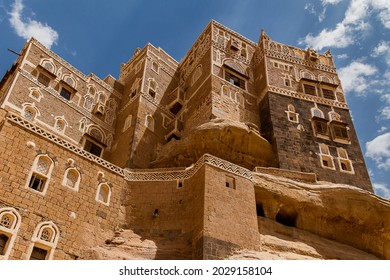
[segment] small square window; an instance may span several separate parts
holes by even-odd
[[[34,174],[31,177],[30,184],[29,182],[29,187],[37,191],[42,192],[44,188],[46,182],[46,178],[36,173],[32,173]]]
[[[233,189],[235,189],[235,178],[227,175],[225,177],[225,187]]]
[[[305,94],[307,94],[316,96],[316,87],[312,85],[306,84],[304,84],[304,90]]]
[[[45,260],[47,256],[48,252],[47,250],[40,248],[34,246],[34,247],[31,254],[30,259],[31,260]]]
[[[323,97],[327,99],[335,100],[335,95],[334,91],[327,89],[322,89]]]
[[[87,139],[86,139],[84,147],[84,150],[96,156],[100,157],[102,152],[103,148],[97,144]]]
[[[72,93],[68,90],[66,88],[62,87],[60,94],[61,96],[67,100],[70,100],[72,95]]]
[[[37,78],[38,82],[39,82],[45,86],[47,86],[45,87],[49,86],[50,82],[50,78],[44,74],[40,72],[39,73]]]
[[[182,180],[179,180],[177,183],[177,187],[180,188],[184,187],[182,186],[184,185]]]

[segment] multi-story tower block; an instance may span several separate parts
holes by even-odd
[[[262,135],[272,143],[278,168],[315,173],[320,180],[349,184],[371,191],[372,189],[369,177],[340,81],[338,77],[330,51],[320,54],[312,49],[304,50],[274,42],[263,32],[259,41],[258,51],[256,59],[257,71],[256,77]]]

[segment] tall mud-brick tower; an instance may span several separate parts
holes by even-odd
[[[337,183],[351,184],[367,190],[372,191],[372,187],[344,94],[330,51],[320,54],[312,49],[304,50],[278,43],[273,41],[262,31],[256,56],[257,71],[255,80],[258,92],[261,127],[261,134],[272,143],[277,162],[279,168],[313,173],[317,174],[317,179]]]

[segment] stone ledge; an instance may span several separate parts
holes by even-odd
[[[252,172],[259,173],[260,173],[272,175],[279,176],[294,180],[310,183],[316,183],[317,181],[316,174],[314,173],[310,173],[295,171],[288,170],[276,168],[268,167],[255,167],[254,171]]]

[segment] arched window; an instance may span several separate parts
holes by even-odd
[[[96,140],[102,143],[104,143],[104,136],[103,132],[99,129],[95,127],[90,127],[89,132],[88,134]]]
[[[44,195],[46,193],[48,184],[54,164],[52,160],[49,156],[45,155],[39,155],[34,160],[32,168],[30,172],[29,178],[27,181],[27,187],[36,191],[37,192],[41,193]]]
[[[157,62],[153,62],[152,65],[152,70],[158,73],[159,69],[159,66]]]
[[[47,60],[43,60],[42,62],[41,60],[41,66],[42,64],[43,68],[50,72],[54,74],[56,71],[55,66],[51,61]]]
[[[10,252],[16,238],[17,234],[21,221],[21,216],[14,208],[10,208],[0,208],[0,260],[8,259]]]
[[[145,126],[151,130],[152,131],[154,131],[154,121],[153,117],[149,114],[147,114],[145,118]]]
[[[56,117],[55,119],[55,123],[54,127],[58,132],[63,133],[65,132],[65,129],[67,125],[65,118],[64,120],[63,117]]]
[[[353,166],[351,161],[348,156],[347,150],[343,148],[337,148],[339,168],[341,172],[349,173],[353,174],[354,172]]]
[[[313,117],[324,118],[324,114],[320,109],[316,108],[312,108],[311,111]]]
[[[291,122],[298,123],[299,121],[299,114],[296,113],[296,110],[294,105],[293,104],[289,104],[286,112],[287,114],[288,120]]]
[[[315,78],[314,74],[309,71],[305,70],[302,70],[300,74],[301,74],[301,78],[312,80],[316,79]]]
[[[106,95],[104,93],[100,93],[99,96],[99,102],[103,104],[105,104],[105,103],[107,99]]]
[[[230,90],[228,86],[224,85],[222,87],[222,95],[228,97],[230,96]]]
[[[38,102],[40,102],[40,101],[43,96],[43,95],[39,89],[40,88],[31,88],[29,89],[30,91],[29,96],[33,99]]]
[[[68,168],[65,172],[64,177],[62,183],[62,185],[70,188],[76,191],[78,191],[81,178],[79,171],[75,168]]]
[[[79,126],[79,130],[83,133],[84,133],[86,129],[87,121],[85,117],[84,117],[80,119]]]
[[[319,78],[320,81],[327,83],[333,83],[333,81],[329,77],[324,75],[320,75]]]
[[[30,246],[28,255],[30,260],[50,260],[53,258],[54,252],[58,242],[59,236],[59,230],[53,222],[49,221],[45,221],[38,224],[34,232],[32,239],[32,243]]]
[[[76,88],[76,82],[73,77],[72,77],[69,75],[65,75],[63,78],[64,81],[70,86],[74,88]]]
[[[103,183],[99,184],[96,197],[96,201],[100,202],[108,206],[110,202],[111,190],[110,186],[106,183]]]
[[[329,146],[325,144],[319,144],[319,148],[320,152],[319,157],[320,155],[320,161],[321,167],[329,169],[335,170],[334,161],[333,162],[333,157],[330,153]]]
[[[333,111],[331,111],[327,114],[329,114],[329,118],[332,122],[332,120],[338,121],[341,121],[341,116],[337,113]]]
[[[24,118],[30,121],[33,121],[35,118],[36,114],[36,110],[32,107],[29,107],[29,106],[25,108],[23,114]]]

